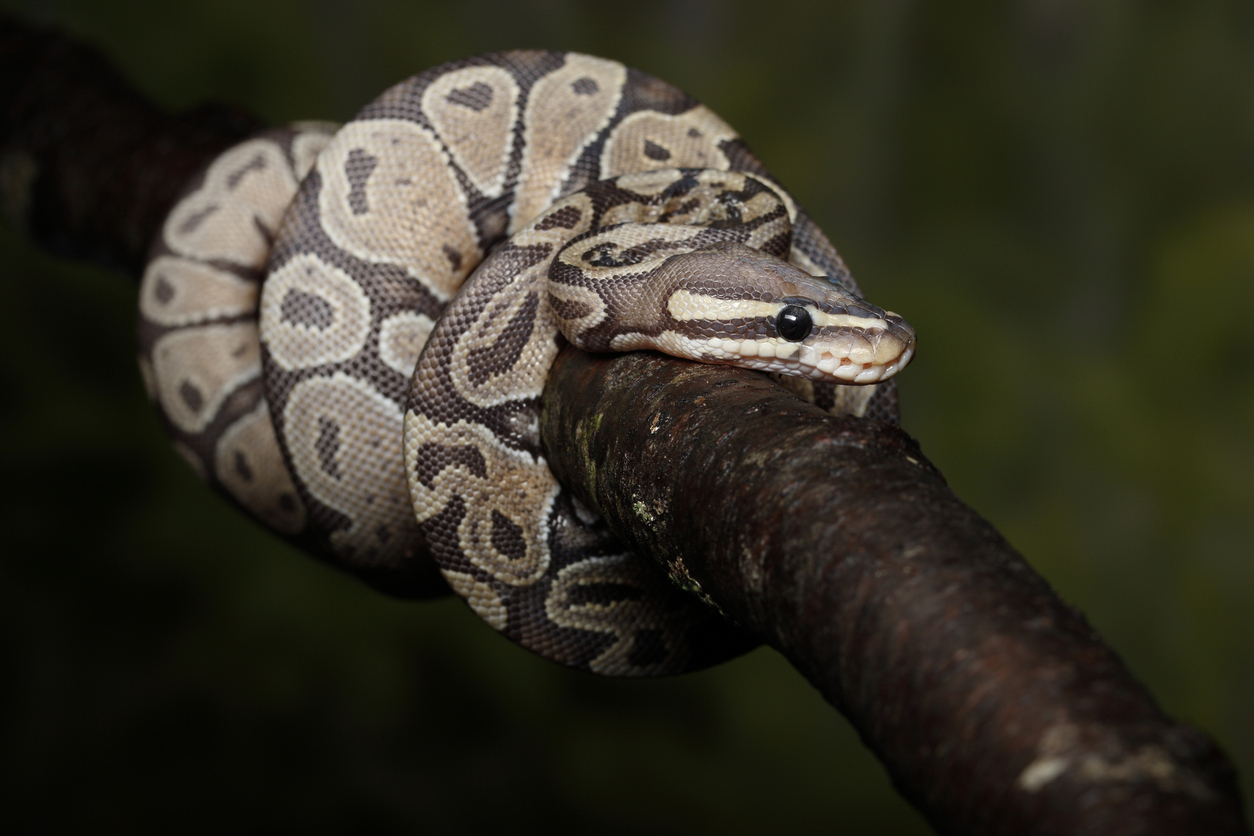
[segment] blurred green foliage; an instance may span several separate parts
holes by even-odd
[[[828,231],[875,302],[903,313],[921,333],[920,357],[902,378],[904,422],[964,499],[988,517],[1105,636],[1170,713],[1212,733],[1238,763],[1247,800],[1254,795],[1254,68],[1254,3],[1050,0],[1002,2],[665,2],[296,0],[0,0],[0,6],[99,44],[145,92],[174,109],[210,98],[245,105],[274,123],[301,118],[345,118],[392,83],[425,67],[476,52],[523,47],[574,49],[623,60],[684,87],[735,125]],[[705,673],[667,681],[620,682],[573,674],[506,644],[455,601],[421,605],[393,602],[296,554],[210,496],[166,447],[133,368],[133,286],[120,277],[37,254],[7,232],[0,236],[0,440],[5,541],[0,569],[0,796],[4,821],[42,830],[385,832],[814,833],[898,834],[928,832],[844,722],[779,657],[765,650]]]

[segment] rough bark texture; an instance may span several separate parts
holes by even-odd
[[[547,390],[542,430],[555,471],[637,548],[663,562],[677,581],[767,639],[852,721],[902,789],[943,834],[1245,834],[1233,771],[1225,756],[1204,735],[1166,719],[1113,653],[990,526],[956,498],[910,437],[896,427],[828,416],[757,375],[638,353],[607,361],[564,349]],[[149,242],[185,179],[216,153],[261,125],[234,108],[208,107],[169,117],[132,90],[96,51],[0,16],[0,204],[11,221],[46,248],[139,272]]]
[[[885,762],[897,786],[943,834],[1245,834],[1234,770],[1214,743],[1195,729],[1170,721],[1077,611],[1065,604],[988,523],[958,499],[908,435],[895,426],[827,415],[756,373],[685,363],[646,352],[601,359],[566,347],[546,388],[542,433],[553,469],[634,548],[661,561],[673,578],[755,632],[783,654],[857,727],[865,742]]]

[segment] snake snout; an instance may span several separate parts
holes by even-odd
[[[898,315],[864,303],[846,306],[849,313],[829,313],[824,323],[816,322],[815,332],[797,357],[800,366],[811,373],[804,376],[833,379],[843,383],[861,384],[878,382],[893,376],[908,364],[913,357],[915,345],[915,331]]]

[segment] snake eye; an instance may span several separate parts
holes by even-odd
[[[794,305],[787,305],[776,316],[776,327],[780,336],[786,340],[793,342],[798,342],[810,335],[812,327],[812,320],[810,314],[805,308]]]

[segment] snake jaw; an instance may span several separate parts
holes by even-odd
[[[813,338],[805,343],[791,343],[780,340],[732,339],[718,337],[692,338],[668,332],[653,340],[621,345],[622,349],[652,347],[673,355],[708,363],[730,365],[815,380],[826,380],[846,385],[861,385],[882,382],[899,372],[912,360],[914,353],[914,333],[905,325],[906,339],[886,329],[879,334],[857,335],[863,344],[856,349],[862,362],[855,361],[846,349],[855,334],[845,339],[824,341]]]
[[[803,376],[831,379],[841,383],[868,384],[888,379],[905,367],[914,356],[915,332],[900,316],[890,312],[883,312],[879,323],[873,327],[855,326],[824,327],[804,344],[811,350],[798,352],[799,364],[818,373]]]
[[[874,326],[845,324],[824,326],[802,341],[794,342],[779,338],[765,338],[761,336],[727,337],[712,336],[695,339],[674,338],[660,342],[657,347],[667,352],[706,362],[725,364],[816,380],[826,380],[847,385],[872,384],[886,380],[905,368],[914,356],[915,336],[913,329],[898,315],[884,311],[883,318],[876,317]]]

